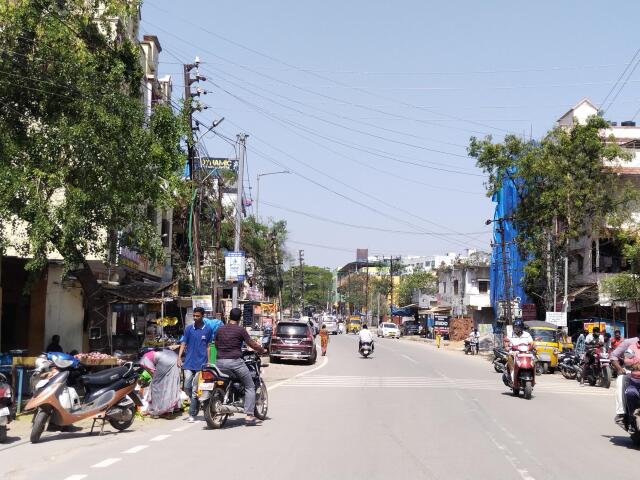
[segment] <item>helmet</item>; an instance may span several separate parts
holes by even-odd
[[[516,319],[513,323],[513,328],[514,332],[519,333],[521,333],[524,329],[524,322],[520,319]]]

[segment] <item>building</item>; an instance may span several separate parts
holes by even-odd
[[[490,255],[485,252],[472,252],[469,256],[459,257],[451,265],[442,267],[438,271],[438,289],[437,298],[439,311],[444,313],[447,309],[451,316],[458,317],[471,317],[476,325],[482,323],[493,323],[493,312],[490,301],[490,279],[489,275]]]
[[[84,305],[85,301],[82,289],[77,278],[65,271],[62,257],[54,251],[49,254],[48,263],[40,273],[26,271],[27,260],[19,246],[24,240],[24,227],[18,226],[9,242],[9,246],[0,260],[0,298],[2,307],[0,317],[0,350],[5,352],[11,349],[27,349],[30,354],[39,354],[44,350],[53,334],[61,335],[61,343],[65,350],[88,351],[90,337]],[[100,284],[116,287],[123,283],[150,282],[162,286],[172,279],[171,259],[172,211],[160,211],[150,208],[146,212],[155,224],[163,243],[166,255],[165,264],[154,266],[143,256],[126,248],[119,248],[111,265],[104,263],[99,252],[87,256],[89,266]],[[141,64],[144,72],[144,86],[141,90],[141,100],[148,109],[146,115],[150,115],[152,105],[170,100],[172,84],[170,76],[158,78],[158,62],[161,46],[156,36],[146,34],[139,43]],[[128,314],[119,315],[117,308],[109,314],[111,332],[102,331],[102,335],[118,334],[122,330],[137,333],[140,317],[144,318],[147,313],[144,307],[140,307],[140,298],[136,298],[135,318]],[[138,39],[139,13],[126,21],[116,18],[112,19],[114,38]],[[121,296],[115,287],[110,291],[116,303],[131,304],[131,299]]]

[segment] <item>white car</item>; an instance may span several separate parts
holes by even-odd
[[[378,337],[386,337],[395,338],[399,339],[401,335],[400,331],[397,325],[393,323],[383,323],[379,325],[377,332]]]
[[[325,325],[327,330],[330,334],[335,335],[339,333],[339,329],[337,319],[335,316],[325,316],[320,319],[320,326]]]

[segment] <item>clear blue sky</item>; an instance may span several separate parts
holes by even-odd
[[[435,254],[472,248],[489,249],[490,231],[483,221],[492,217],[493,205],[483,194],[483,177],[465,151],[470,136],[491,134],[500,140],[506,132],[542,136],[560,115],[586,96],[599,106],[638,48],[637,23],[640,7],[635,1],[613,4],[600,1],[477,2],[379,1],[257,1],[145,0],[142,10],[142,33],[157,34],[162,46],[160,74],[173,74],[177,99],[183,94],[182,63],[201,57],[201,72],[212,80],[203,85],[210,93],[202,99],[210,108],[198,116],[204,124],[223,116],[226,120],[216,130],[229,138],[247,131],[249,180],[256,200],[256,174],[289,169],[293,174],[262,177],[260,217],[286,218],[290,232],[289,251],[305,250],[306,263],[334,267],[355,259],[355,248],[369,248],[371,254]],[[632,76],[605,115],[612,120],[628,120],[640,107],[640,68]],[[231,146],[210,133],[204,141],[210,156],[234,156]],[[342,224],[373,227],[380,230],[353,228]]]

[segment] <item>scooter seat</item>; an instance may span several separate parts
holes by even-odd
[[[107,385],[113,383],[128,373],[130,369],[128,366],[122,366],[107,369],[102,371],[85,375],[81,377],[82,382],[86,385]]]

